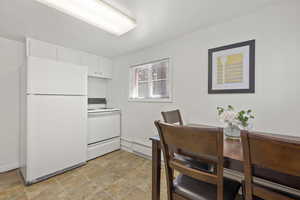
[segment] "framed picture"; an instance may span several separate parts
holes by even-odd
[[[209,63],[208,76],[208,93],[211,94],[234,93],[255,93],[255,40],[251,40],[249,41],[243,42],[220,47],[211,49],[208,50],[209,58],[208,65]]]

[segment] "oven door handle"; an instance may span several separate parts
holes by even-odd
[[[120,114],[120,111],[103,111],[105,112],[102,111],[100,112],[88,112],[88,116],[94,117],[99,116],[105,115]]]

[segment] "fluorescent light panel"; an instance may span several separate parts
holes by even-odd
[[[81,20],[104,30],[111,33],[119,36],[131,30],[136,27],[136,21],[123,13],[117,9],[116,9],[104,2],[100,0],[35,0],[41,3],[65,13]]]

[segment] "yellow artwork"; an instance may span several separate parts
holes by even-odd
[[[241,53],[237,54],[234,54],[226,56],[221,56],[217,57],[217,84],[236,83],[242,83],[243,81],[243,54]]]
[[[250,40],[248,41],[242,42],[224,46],[213,48],[208,50],[208,94],[219,94],[242,93],[255,93],[255,40]]]

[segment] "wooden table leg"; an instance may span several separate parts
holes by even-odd
[[[160,189],[161,171],[161,152],[160,145],[158,141],[153,141],[152,139],[152,200],[160,200]]]

